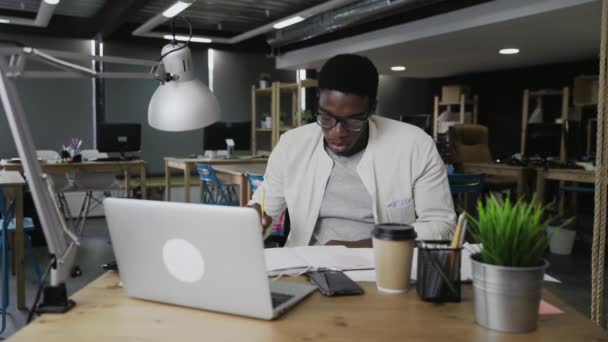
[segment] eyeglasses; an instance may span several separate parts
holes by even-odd
[[[323,113],[316,113],[316,120],[319,125],[324,128],[332,128],[338,124],[338,122],[342,124],[342,127],[350,131],[356,132],[362,130],[366,123],[369,119],[370,115],[368,113],[365,119],[348,118],[345,119],[336,117],[329,114]]]

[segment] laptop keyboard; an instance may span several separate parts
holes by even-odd
[[[272,304],[273,308],[275,308],[293,298],[295,296],[291,295],[272,292],[271,293]]]

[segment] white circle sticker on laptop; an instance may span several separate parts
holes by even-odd
[[[203,277],[205,270],[205,266],[203,258],[199,250],[192,244],[184,239],[169,239],[163,246],[163,260],[165,267],[172,276],[178,280],[187,283],[193,283],[198,281]]]

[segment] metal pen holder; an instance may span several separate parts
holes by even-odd
[[[433,302],[461,302],[460,272],[461,264],[461,248],[454,249],[450,248],[450,241],[418,241],[417,277],[416,290],[422,300]]]

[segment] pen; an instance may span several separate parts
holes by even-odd
[[[264,217],[264,213],[265,209],[264,210],[265,203],[264,205],[265,199],[265,191],[264,187],[262,187],[261,192],[261,215],[262,219]]]

